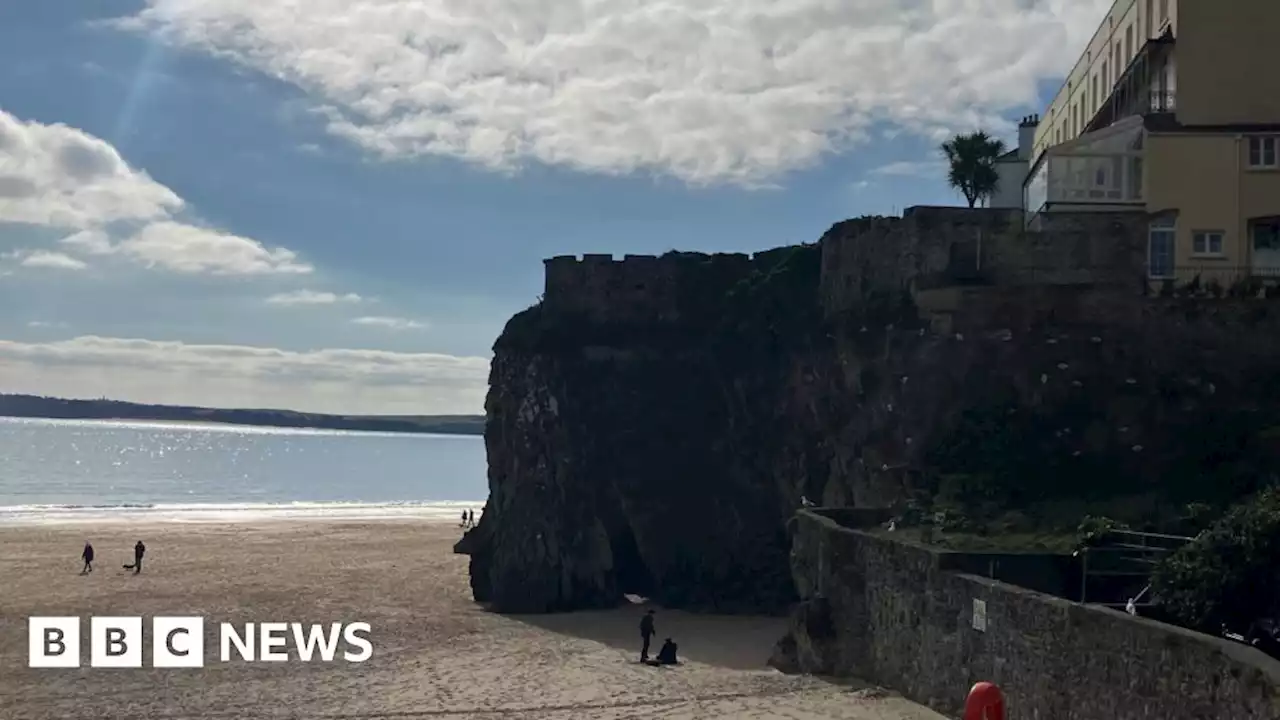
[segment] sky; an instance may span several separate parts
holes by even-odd
[[[542,258],[566,253],[658,254],[672,249],[747,252],[815,240],[835,221],[866,214],[898,214],[907,206],[963,202],[946,184],[937,144],[956,132],[983,129],[1013,143],[1018,119],[1044,108],[1107,9],[1110,0],[51,0],[0,3],[0,391],[228,407],[272,407],[347,414],[482,413],[492,343],[510,316],[534,303],[542,289]]]

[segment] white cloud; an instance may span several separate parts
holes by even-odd
[[[365,316],[353,319],[351,322],[358,325],[384,328],[398,331],[403,330],[424,329],[427,325],[420,321],[404,318],[377,316]]]
[[[657,171],[694,183],[727,182],[758,184],[864,140],[877,120],[935,137],[981,125],[995,132],[1008,130],[999,113],[1036,104],[1036,81],[1064,74],[1112,0],[675,0],[647,3],[630,0],[310,0],[304,3],[255,0],[146,0],[148,6],[121,26],[158,31],[175,42],[241,62],[306,89],[329,119],[330,131],[386,156],[445,155],[504,170],[530,160],[601,172]]]
[[[359,303],[364,299],[356,293],[337,294],[330,292],[322,292],[303,289],[297,291],[274,294],[266,298],[265,303],[284,306],[309,305],[327,305],[341,303]]]
[[[88,267],[87,263],[62,253],[37,250],[23,253],[19,265],[23,267],[74,270],[82,270]]]
[[[27,325],[30,328],[42,329],[47,328],[62,328],[68,326],[63,322],[55,322],[34,320],[28,322]]]
[[[117,246],[117,250],[148,266],[157,266],[180,273],[208,273],[218,275],[300,274],[311,273],[314,268],[310,265],[299,261],[296,252],[281,248],[268,248],[254,240],[185,224],[165,221],[149,224]]]
[[[76,229],[85,229],[120,220],[146,220],[165,216],[182,208],[183,202],[176,194],[141,171],[131,168],[111,145],[80,130],[60,124],[47,125],[35,122],[24,122],[0,109],[0,221]]]
[[[934,161],[902,161],[890,163],[876,168],[870,171],[871,175],[892,176],[927,177],[940,177],[946,172],[946,163],[941,160]]]
[[[58,242],[75,252],[92,255],[104,255],[111,254],[114,250],[107,234],[99,230],[84,230],[63,238]]]
[[[23,343],[0,340],[0,391],[46,394],[68,397],[110,397],[141,402],[226,407],[267,407],[331,413],[412,414],[482,413],[489,364],[486,358],[345,349],[324,349],[305,352],[235,345],[198,345],[153,340],[87,337],[48,343]]]
[[[186,273],[236,274],[307,273],[313,269],[286,248],[269,248],[255,240],[204,227],[181,218],[185,203],[179,196],[141,171],[130,167],[111,145],[76,128],[23,121],[0,109],[0,223],[18,223],[74,231],[59,242],[67,253],[86,255],[119,255],[150,267]],[[28,254],[22,265],[41,267],[84,268],[86,263],[66,254],[40,251]],[[128,227],[115,242],[104,227],[123,224]]]

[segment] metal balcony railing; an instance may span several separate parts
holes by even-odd
[[[1149,99],[1147,111],[1151,113],[1167,113],[1176,111],[1176,93],[1172,91],[1153,91],[1149,93]]]

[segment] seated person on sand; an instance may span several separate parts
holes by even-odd
[[[673,642],[671,638],[666,638],[655,660],[646,662],[651,665],[655,666],[664,665],[674,665],[678,664],[677,655],[677,644]]]

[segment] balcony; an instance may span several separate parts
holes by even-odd
[[[1024,199],[1028,225],[1042,212],[1051,211],[1056,206],[1074,211],[1121,211],[1144,205],[1142,181],[1143,142],[1143,122],[1141,116],[1132,116],[1113,125],[1050,148],[1044,152],[1033,167],[1024,186]]]
[[[1170,30],[1166,30],[1160,37],[1147,42],[1116,81],[1109,95],[1086,125],[1084,133],[1101,130],[1125,118],[1137,115],[1172,113],[1176,111],[1175,71],[1174,64],[1174,39]]]

